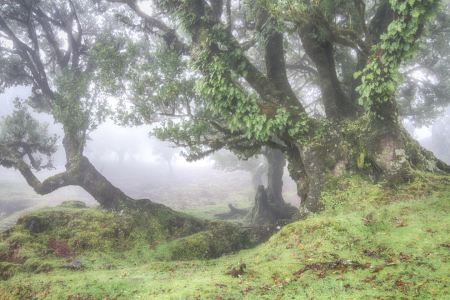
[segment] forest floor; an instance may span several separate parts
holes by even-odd
[[[230,299],[450,299],[450,177],[426,175],[395,191],[383,189],[382,185],[373,185],[357,178],[346,179],[346,190],[323,195],[327,209],[322,213],[285,226],[267,242],[254,248],[224,254],[217,259],[172,261],[161,260],[167,248],[163,237],[149,244],[145,237],[132,234],[106,246],[99,240],[95,247],[61,256],[38,241],[50,241],[44,233],[32,233],[21,225],[0,234],[0,258],[8,256],[10,260],[0,264],[0,299]],[[67,209],[77,215],[81,210],[90,216],[89,222],[103,230],[116,226],[115,216],[94,208]],[[59,218],[61,224],[52,229],[52,233],[69,244],[76,226],[85,221],[80,219],[75,222]],[[229,272],[243,264],[247,265],[240,277],[232,277]],[[74,259],[82,260],[81,268],[59,268],[63,264],[71,264]],[[197,207],[200,215],[205,213],[203,203]],[[214,189],[209,187],[208,192],[215,196]],[[6,255],[13,247],[15,255]],[[195,213],[195,205],[190,208]]]

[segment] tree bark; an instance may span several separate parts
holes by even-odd
[[[303,26],[299,31],[299,34],[306,52],[316,66],[319,77],[319,83],[326,114],[328,119],[337,122],[343,117],[351,118],[354,119],[357,115],[362,113],[364,111],[357,104],[349,99],[342,90],[341,85],[336,73],[336,67],[334,59],[333,47],[333,43],[327,40],[319,41],[318,38],[313,36],[314,32],[318,32],[318,28],[312,24]]]
[[[267,164],[262,164],[253,169],[251,173],[252,179],[252,183],[255,193],[257,190],[259,185],[262,185],[262,176],[267,172],[268,166]]]
[[[258,186],[257,193],[255,197],[255,204],[251,211],[246,216],[244,221],[251,226],[271,223],[272,224],[281,219],[292,219],[299,209],[285,202],[282,195],[282,189],[283,183],[282,179],[286,162],[283,153],[277,149],[266,148],[263,153],[267,160],[268,164],[268,169],[267,173],[268,179],[267,189],[262,185]]]
[[[272,207],[269,205],[268,198],[266,190],[263,185],[259,185],[255,198],[255,203],[251,211],[245,216],[244,221],[247,225],[251,226],[269,224],[274,224],[277,220],[274,215]]]

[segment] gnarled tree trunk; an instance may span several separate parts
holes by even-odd
[[[268,164],[268,169],[267,173],[268,179],[267,189],[262,185],[258,186],[257,192],[255,198],[255,204],[251,211],[245,217],[244,222],[250,225],[272,224],[281,219],[291,219],[296,213],[298,209],[284,201],[282,194],[283,181],[282,180],[284,169],[286,163],[284,155],[280,150],[267,148],[263,151],[263,155],[266,157]]]

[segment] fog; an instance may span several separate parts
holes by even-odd
[[[239,208],[250,208],[254,202],[254,193],[250,173],[241,171],[229,172],[221,172],[212,168],[214,162],[211,157],[195,162],[188,162],[180,155],[181,149],[172,147],[168,144],[149,137],[153,124],[137,127],[120,127],[109,120],[90,133],[83,154],[90,160],[97,170],[113,184],[134,199],[149,199],[181,211],[190,212],[190,207],[202,205],[205,209],[203,217],[213,218],[215,213],[230,203]],[[73,186],[62,188],[50,194],[42,196],[35,193],[18,171],[0,167],[0,230],[8,224],[8,219],[11,224],[21,213],[44,206],[53,206],[68,200],[82,200],[89,206],[99,205],[96,200],[80,187]],[[438,157],[449,163],[448,151],[438,141],[444,142],[441,137],[433,139],[434,125],[428,127],[416,128],[406,121],[404,126],[425,147],[435,152]],[[29,88],[13,88],[0,95],[0,116],[5,116],[14,110],[14,97],[26,98],[29,94]],[[61,145],[53,158],[54,169],[34,172],[39,179],[43,180],[64,170],[65,160],[64,150]],[[285,201],[299,207],[300,200],[296,194],[296,186],[285,169],[283,191]],[[41,113],[33,113],[34,117],[40,121],[49,123],[49,131],[60,136],[59,143],[61,143],[62,129],[61,124],[55,124],[52,116]],[[448,113],[436,121],[446,124]]]
[[[209,157],[196,162],[188,162],[180,155],[181,149],[172,147],[168,144],[149,137],[152,127],[148,125],[137,127],[123,127],[116,125],[111,121],[106,121],[90,134],[83,153],[101,174],[117,187],[134,199],[146,199],[163,204],[180,211],[190,212],[190,207],[202,205],[205,209],[203,217],[213,218],[215,213],[224,208],[230,203],[239,208],[250,208],[254,202],[254,193],[250,173],[241,171],[231,172],[216,171],[212,168],[214,161]],[[19,214],[45,206],[53,206],[68,200],[81,200],[89,206],[99,205],[94,198],[78,186],[65,187],[44,196],[36,194],[17,170],[0,167],[0,231],[17,219]],[[41,181],[64,170],[66,160],[64,150],[61,144],[63,132],[61,124],[55,124],[52,116],[42,113],[33,113],[33,117],[40,121],[49,123],[49,132],[60,136],[58,141],[60,146],[53,158],[54,169],[34,172],[37,178]],[[5,94],[0,94],[0,117],[9,114],[15,109],[13,101],[16,96],[26,98],[30,91],[25,88],[7,89]],[[296,187],[285,169],[283,195],[286,201],[298,207],[301,201],[296,194]]]

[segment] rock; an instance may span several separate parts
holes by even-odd
[[[71,265],[63,265],[59,266],[62,268],[81,268],[82,264],[82,260],[74,260]]]
[[[308,210],[305,206],[301,206],[297,214],[298,221],[299,220],[304,220],[313,216],[313,213]]]
[[[81,267],[82,263],[82,260],[74,260],[72,264],[74,267]]]

